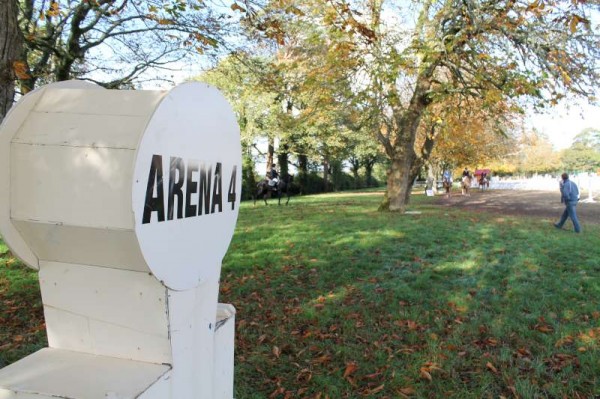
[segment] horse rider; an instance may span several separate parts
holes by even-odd
[[[277,164],[273,163],[267,177],[268,177],[268,183],[269,187],[273,190],[277,190],[277,185],[279,181],[279,175],[276,169],[276,165]]]
[[[480,180],[482,184],[486,183],[487,181],[487,173],[482,171]]]
[[[445,169],[442,176],[442,181],[444,189],[445,189],[446,195],[448,198],[450,195],[450,190],[453,182],[451,170]]]
[[[470,177],[470,172],[468,168],[469,167],[465,167],[462,173],[462,177],[464,178],[465,177]]]

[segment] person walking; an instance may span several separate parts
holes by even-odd
[[[579,190],[577,186],[573,181],[569,180],[569,176],[566,172],[561,175],[562,179],[560,183],[561,198],[561,202],[565,204],[565,209],[558,223],[553,224],[556,228],[561,229],[568,218],[571,218],[574,228],[575,233],[581,233],[581,227],[576,212],[576,207],[579,200]]]

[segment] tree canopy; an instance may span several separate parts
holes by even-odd
[[[551,106],[571,95],[592,99],[597,88],[599,51],[598,26],[591,20],[600,7],[593,1],[459,0],[435,0],[404,2],[385,0],[324,0],[170,1],[100,0],[76,2],[71,1],[9,0],[19,6],[18,20],[22,39],[21,55],[14,68],[23,94],[40,83],[73,78],[87,79],[112,88],[136,86],[145,80],[160,79],[169,80],[181,65],[214,55],[221,75],[209,77],[233,97],[248,147],[258,135],[269,139],[269,162],[273,162],[274,142],[279,142],[278,157],[285,166],[292,155],[301,173],[311,161],[321,164],[326,187],[329,170],[340,169],[343,160],[350,160],[350,168],[369,167],[383,152],[389,166],[384,210],[403,211],[408,201],[412,182],[422,166],[437,162],[469,163],[494,158],[511,152],[514,123],[526,102],[540,108]],[[590,137],[577,140],[587,150]]]

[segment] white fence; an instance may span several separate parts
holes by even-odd
[[[560,177],[547,176],[538,176],[526,179],[502,178],[496,177],[492,177],[490,183],[490,189],[526,190],[559,191],[559,185]],[[578,185],[581,193],[589,194],[590,190],[596,195],[600,195],[600,176],[584,174],[570,176],[570,179]],[[472,186],[477,188],[478,184],[475,179]]]

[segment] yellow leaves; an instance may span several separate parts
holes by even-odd
[[[239,11],[243,13],[247,12],[246,11],[246,9],[239,5],[240,4],[234,3],[231,5],[231,9],[234,11]]]
[[[44,11],[43,9],[39,11],[39,18],[42,22],[43,21],[47,18],[55,17],[59,15],[60,11],[59,3],[55,1],[51,1],[48,10]]]
[[[18,79],[24,80],[27,79],[31,78],[30,74],[28,72],[28,68],[26,63],[22,61],[16,61],[14,62],[13,63],[13,68],[14,72]]]
[[[46,16],[51,17],[58,16],[59,14],[59,6],[58,2],[54,1],[53,0],[50,4],[48,11],[46,12]]]
[[[578,28],[579,24],[589,25],[590,21],[589,20],[578,15],[574,15],[569,23],[569,28],[571,33],[574,34],[576,33]]]

